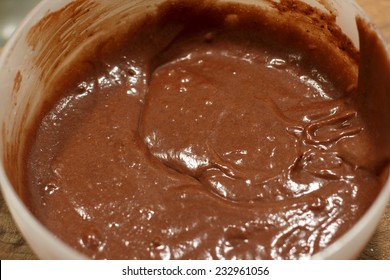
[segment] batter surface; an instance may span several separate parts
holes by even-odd
[[[357,94],[357,62],[354,51],[344,53],[347,59],[332,59],[319,39],[308,44],[305,34],[292,31],[267,21],[251,8],[235,5],[208,6],[184,4],[168,6],[140,24],[124,39],[108,47],[104,45],[78,69],[83,69],[61,83],[52,102],[42,111],[27,143],[25,175],[30,208],[43,224],[69,244],[91,258],[128,259],[294,259],[307,258],[331,244],[361,217],[376,197],[381,188],[378,172],[367,153],[373,144],[353,97]],[[340,71],[343,62],[348,64],[351,71]]]

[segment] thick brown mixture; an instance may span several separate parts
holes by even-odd
[[[27,145],[26,183],[28,187],[30,208],[43,224],[76,249],[93,258],[136,259],[287,259],[306,258],[326,247],[349,229],[363,215],[381,189],[375,156],[366,157],[374,144],[354,98],[357,92],[356,52],[346,50],[342,59],[332,58],[330,50],[319,39],[308,42],[305,34],[269,22],[253,9],[230,5],[220,6],[188,6],[167,6],[157,14],[138,24],[126,39],[111,45],[103,45],[95,55],[55,90],[61,94],[48,109],[44,110]]]

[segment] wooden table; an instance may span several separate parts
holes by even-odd
[[[35,259],[37,258],[26,243],[16,227],[0,193],[0,259]],[[390,202],[373,237],[361,255],[359,259],[383,259],[390,260]],[[390,41],[390,0],[356,0],[366,11],[371,17],[373,21],[379,28],[389,43]],[[338,0],[342,2],[346,0]]]

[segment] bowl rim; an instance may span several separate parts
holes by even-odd
[[[12,185],[7,174],[6,173],[4,165],[4,153],[0,148],[0,189],[4,197],[4,200],[11,214],[13,220],[24,238],[34,253],[40,258],[39,248],[31,241],[28,235],[23,229],[22,222],[25,222],[27,227],[31,228],[35,231],[35,235],[39,236],[46,243],[48,248],[52,248],[57,247],[65,259],[88,259],[88,257],[75,249],[57,237],[38,220],[31,212],[23,202]],[[3,48],[0,54],[0,71],[6,63],[10,54],[13,51],[14,47],[21,38],[24,32],[27,31],[46,15],[53,11],[55,11],[71,2],[73,0],[63,0],[59,1],[41,0],[23,19]],[[0,144],[5,145],[3,137],[0,140]],[[48,254],[56,258],[52,253]]]

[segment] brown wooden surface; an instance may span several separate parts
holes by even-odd
[[[36,257],[24,240],[20,234],[13,221],[1,194],[0,192],[0,259],[36,259]],[[389,203],[385,213],[381,220],[379,225],[373,237],[361,255],[359,259],[383,259],[390,260],[390,203]],[[378,26],[388,42],[390,42],[390,0],[356,0],[368,14],[376,25]],[[338,0],[342,2],[346,0]]]

